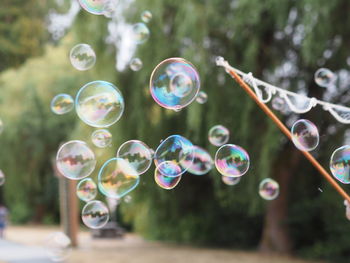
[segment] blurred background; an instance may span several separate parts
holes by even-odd
[[[0,262],[42,262],[26,260],[12,260],[6,254],[35,245],[40,246],[38,239],[45,233],[58,229],[63,217],[59,194],[59,180],[55,173],[54,161],[59,146],[70,139],[88,141],[94,129],[81,121],[74,111],[62,116],[55,115],[50,108],[51,99],[59,93],[67,93],[74,97],[82,85],[94,80],[105,80],[115,84],[123,93],[126,106],[122,119],[109,129],[113,136],[112,147],[101,149],[91,146],[99,161],[91,178],[96,178],[98,171],[104,162],[115,156],[118,147],[127,140],[139,139],[155,149],[163,139],[173,134],[180,134],[206,149],[214,156],[217,149],[208,142],[208,130],[215,125],[223,125],[231,131],[230,142],[244,147],[250,154],[251,168],[238,185],[231,187],[222,183],[220,174],[214,169],[204,176],[185,175],[175,190],[167,191],[158,187],[153,179],[154,167],[141,177],[141,184],[126,198],[121,199],[113,217],[121,228],[130,233],[120,241],[102,240],[94,242],[81,223],[78,246],[66,262],[113,262],[125,261],[130,262],[198,262],[283,262],[304,262],[284,257],[293,256],[307,260],[321,260],[327,262],[349,262],[350,225],[345,216],[343,200],[318,173],[223,69],[216,66],[215,57],[221,55],[234,66],[276,86],[331,102],[349,106],[350,62],[349,0],[284,0],[231,0],[186,0],[120,0],[112,17],[93,15],[80,8],[77,0],[2,0],[0,12],[0,116],[4,129],[0,136],[0,168],[6,176],[6,183],[0,187],[0,200],[9,210],[9,226],[4,237],[14,244],[0,243]],[[179,112],[166,110],[154,102],[148,90],[150,75],[157,64],[169,57],[182,57],[195,64],[201,79],[201,89],[209,95],[206,104],[193,103]],[[289,128],[298,118],[306,118],[315,123],[320,133],[320,146],[312,153],[328,171],[330,154],[347,141],[347,126],[338,122],[320,107],[316,107],[306,114],[299,115],[289,111],[277,114]],[[148,42],[136,47],[128,44],[123,35],[123,28],[141,21],[140,14],[149,9],[153,17],[147,25],[151,33]],[[70,63],[69,52],[78,43],[90,44],[98,57],[94,68],[84,72],[74,69]],[[280,196],[269,203],[258,195],[258,187],[261,180],[268,177],[280,182]],[[323,67],[331,69],[338,77],[334,89],[321,88],[314,83],[314,71]],[[135,72],[128,67],[132,57],[139,57],[143,63],[142,70]],[[260,256],[256,251],[282,254],[282,256]],[[106,201],[102,195],[97,198]]]

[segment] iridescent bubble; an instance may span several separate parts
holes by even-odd
[[[96,161],[94,153],[88,146],[85,142],[76,140],[70,141],[62,145],[58,151],[56,158],[56,163],[58,171],[64,176],[70,179],[79,180],[88,176],[92,173],[96,165]]]
[[[189,167],[187,171],[195,175],[203,175],[208,173],[212,168],[214,163],[213,160],[208,152],[204,149],[198,146],[193,146],[193,151],[191,155],[188,159],[183,161],[182,163],[185,167]]]
[[[143,12],[142,11],[141,17],[142,21],[146,23],[150,22],[152,18],[152,13],[150,11],[146,10]]]
[[[280,97],[274,97],[272,101],[272,108],[278,111],[283,111],[285,109],[286,105],[286,103],[284,99]]]
[[[134,24],[132,28],[132,38],[137,44],[141,44],[145,42],[149,39],[150,35],[150,31],[147,26],[143,23],[136,23],[138,24]]]
[[[91,139],[93,143],[96,147],[103,148],[110,146],[112,143],[112,135],[108,130],[104,129],[101,129],[94,131],[91,136]]]
[[[72,66],[78,70],[83,71],[91,69],[95,64],[96,60],[96,55],[94,51],[90,45],[86,44],[78,44],[71,49],[70,54],[70,59]]]
[[[207,93],[203,92],[205,91],[200,91],[197,96],[196,99],[197,103],[202,104],[206,103],[208,99],[208,97]]]
[[[220,147],[216,153],[215,158],[215,165],[220,174],[224,176],[233,177],[239,177],[243,175],[248,171],[250,163],[250,159],[248,153],[244,149],[239,146],[231,144],[227,144]]]
[[[140,175],[146,172],[150,167],[152,163],[152,153],[147,145],[141,141],[137,140],[131,140],[122,144],[119,148],[117,153],[117,157],[123,159],[128,162],[131,166],[132,168],[130,176],[131,175]]]
[[[167,109],[178,110],[187,106],[195,100],[200,89],[200,81],[198,72],[191,63],[181,58],[170,58],[163,61],[153,70],[150,81],[150,91],[153,98],[159,105]]]
[[[51,234],[45,239],[45,240],[44,244],[46,253],[50,260],[55,261],[55,262],[62,261],[68,258],[71,252],[71,241],[68,236],[61,232],[55,232]]]
[[[259,186],[259,193],[262,198],[266,200],[272,200],[276,199],[279,194],[279,184],[274,180],[270,178],[265,178],[267,179],[262,180]]]
[[[0,118],[0,135],[2,133],[4,129],[4,125],[2,120]]]
[[[142,68],[143,64],[141,60],[142,59],[137,58],[133,58],[130,63],[130,68],[134,71],[138,71]]]
[[[135,176],[136,172],[129,162],[123,159],[119,158],[112,158],[105,163],[100,170],[98,176],[98,187],[101,193],[108,197],[113,198],[120,198],[126,195],[138,186],[140,179],[138,175]]]
[[[61,115],[65,114],[73,110],[74,106],[74,100],[70,95],[66,94],[58,94],[52,99],[51,104],[51,108],[52,112],[56,114]]]
[[[109,218],[109,211],[107,207],[103,202],[99,201],[91,201],[86,204],[85,205],[82,210],[82,219],[85,225],[90,228],[93,229],[97,229],[101,228],[108,222]]]
[[[175,188],[181,180],[181,176],[178,175],[181,174],[181,168],[176,162],[170,161],[166,161],[161,163],[156,167],[155,172],[155,181],[157,185],[164,189],[169,190]]]
[[[225,183],[227,185],[232,186],[236,185],[240,182],[241,178],[242,177],[234,177],[222,176],[222,178],[221,178],[223,183]]]
[[[88,12],[92,14],[98,15],[102,15],[104,11],[104,7],[106,3],[109,0],[79,0],[79,2],[82,8],[86,10]]]
[[[0,170],[0,186],[4,185],[5,181],[6,181],[4,173],[3,174],[2,170]]]
[[[165,139],[161,143],[156,150],[154,157],[155,164],[162,173],[168,176],[178,176],[182,174],[187,171],[192,164],[194,156],[193,155],[193,144],[189,140],[182,136],[178,135],[172,135]],[[166,167],[166,166],[160,166],[160,164],[168,161],[172,162],[180,167],[179,174],[174,175],[172,174],[167,174],[166,171],[162,171],[162,167]]]
[[[94,199],[97,195],[97,186],[94,181],[90,178],[85,178],[79,182],[76,189],[78,198],[84,202],[88,202]]]
[[[348,145],[344,145],[333,152],[330,159],[330,168],[331,172],[336,179],[345,184],[350,184],[350,146]]]
[[[220,146],[225,144],[228,142],[230,134],[229,130],[225,127],[221,125],[217,125],[215,126],[214,126],[209,130],[208,137],[210,143],[215,146]]]
[[[317,85],[321,86],[322,87],[328,87],[335,83],[336,77],[336,75],[330,70],[326,68],[320,68],[315,72],[314,79]]]
[[[311,151],[315,149],[318,145],[319,141],[319,135],[317,127],[310,121],[304,119],[300,119],[294,123],[291,129],[292,136],[292,140],[295,145],[299,150],[304,151]]]
[[[87,124],[94,127],[103,128],[108,127],[112,125],[118,121],[121,117],[124,111],[124,100],[122,95],[118,88],[111,83],[104,81],[94,81],[87,84],[80,89],[76,97],[75,104],[77,113],[80,119]]]

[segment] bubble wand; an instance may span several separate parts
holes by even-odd
[[[239,75],[234,68],[230,66],[228,62],[223,59],[222,57],[218,57],[216,61],[217,65],[224,67],[227,73],[231,75],[231,76],[245,91],[258,105],[265,113],[278,127],[287,137],[288,139],[292,141],[292,135],[288,128],[282,123],[279,119],[259,98],[254,92],[247,84]],[[342,188],[324,168],[320,164],[309,152],[305,151],[300,151],[308,160],[331,185],[340,195],[350,203],[350,197]],[[254,79],[250,73],[250,77],[245,81],[249,82],[253,82],[253,86],[255,84]]]

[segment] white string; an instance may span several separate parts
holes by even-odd
[[[291,110],[297,113],[303,113],[307,112],[317,105],[321,105],[325,111],[327,111],[337,120],[342,123],[346,124],[350,124],[350,108],[340,105],[334,104],[317,99],[313,97],[312,98],[274,86],[270,84],[260,80],[256,78],[250,73],[245,73],[233,67],[222,57],[217,57],[216,62],[217,66],[224,67],[229,74],[230,70],[234,71],[243,78],[244,81],[251,86],[252,86],[259,99],[260,100],[265,103],[271,99],[272,95],[278,92],[282,98],[284,98]],[[309,101],[308,106],[302,109],[297,108],[290,100],[288,96],[293,97],[298,97]],[[258,85],[264,88],[268,95],[269,96],[265,99],[262,98],[262,91],[258,87]]]

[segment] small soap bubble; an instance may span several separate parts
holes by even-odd
[[[267,179],[262,180],[259,186],[259,193],[262,198],[266,200],[272,200],[276,199],[279,194],[279,184],[274,180],[270,178],[265,178]]]
[[[99,15],[103,15],[104,11],[104,8],[106,4],[109,0],[78,0],[81,7],[91,14]]]
[[[0,133],[1,135],[4,129],[4,125],[2,120],[0,118]]]
[[[4,185],[5,183],[5,179],[6,181],[5,177],[4,172],[3,174],[2,170],[0,170],[0,186]]]
[[[221,178],[223,183],[227,185],[232,186],[236,185],[240,182],[241,178],[242,177],[234,177],[222,176]]]
[[[155,172],[155,181],[159,187],[164,188],[162,189],[170,190],[176,187],[177,186],[181,179],[181,174],[180,177],[181,172],[181,168],[176,162],[172,161],[166,161],[161,163],[156,167]]]
[[[83,71],[91,69],[95,64],[96,60],[96,55],[94,51],[90,45],[86,44],[78,44],[71,49],[70,54],[70,59],[72,66],[78,70]]]
[[[95,201],[91,201],[86,204],[85,205],[82,210],[82,220],[84,224],[88,227],[92,229],[97,229],[101,228],[108,222],[109,218],[109,211],[107,207],[103,202],[93,200]]]
[[[314,76],[314,81],[315,79],[316,84],[322,87],[328,87],[334,84],[334,83],[336,79],[336,75],[330,70],[326,68],[321,68],[317,70]]]
[[[231,144],[227,144],[220,147],[216,153],[215,158],[215,165],[220,174],[224,176],[235,177],[239,177],[243,175],[248,171],[250,163],[250,159],[248,154],[242,147],[235,145]]]
[[[152,13],[150,11],[146,10],[143,12],[142,12],[141,16],[141,20],[146,23],[149,23],[151,21],[152,17]]]
[[[111,145],[112,143],[112,135],[108,130],[104,129],[100,129],[95,131],[94,131],[91,136],[91,139],[93,143],[96,147],[103,148],[105,148]]]
[[[126,195],[124,198],[124,202],[127,203],[131,203],[132,199],[133,198],[129,195]]]
[[[207,93],[203,92],[205,91],[200,91],[197,96],[196,99],[197,103],[202,104],[206,103],[208,99],[208,97]]]
[[[136,71],[142,70],[141,69],[143,65],[143,61],[142,63],[141,59],[137,58],[133,58],[130,62],[130,66],[131,70]]]
[[[209,153],[204,149],[198,146],[193,146],[193,153],[191,154],[193,157],[190,156],[187,160],[184,161],[185,165],[183,166],[189,167],[188,170],[191,174],[198,175],[202,175],[206,174],[213,168],[214,162]],[[190,162],[187,165],[186,162]]]
[[[315,149],[318,145],[319,141],[319,135],[317,127],[310,121],[304,119],[300,119],[294,123],[291,129],[292,136],[292,140],[295,145],[299,150],[304,151],[311,151]]]
[[[51,233],[45,240],[44,243],[45,251],[49,259],[56,262],[63,261],[68,258],[71,252],[71,241],[68,236],[61,232],[53,232],[55,233]]]
[[[208,137],[210,143],[215,146],[221,146],[227,143],[229,139],[230,134],[229,130],[225,127],[221,125],[217,125],[215,126],[214,126],[209,130]]]
[[[336,179],[341,182],[345,184],[350,184],[350,146],[348,145],[344,145],[333,152],[330,159],[330,168],[331,172]]]
[[[65,114],[73,110],[74,106],[74,100],[70,95],[66,94],[58,94],[52,99],[51,104],[51,108],[52,112],[56,114],[61,115]]]
[[[97,195],[97,186],[94,181],[90,178],[85,178],[79,182],[76,189],[77,195],[79,199],[85,202],[88,202],[94,199]]]
[[[132,26],[132,38],[135,42],[137,44],[141,44],[145,42],[149,39],[150,35],[150,31],[148,27],[143,23],[137,23]]]
[[[284,111],[285,107],[286,107],[286,103],[284,99],[280,97],[274,97],[272,101],[272,108],[278,111]]]

